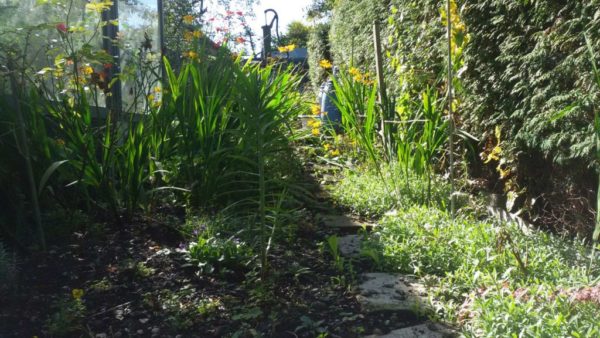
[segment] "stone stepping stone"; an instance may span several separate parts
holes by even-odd
[[[358,221],[346,215],[321,215],[320,217],[323,223],[328,227],[343,230],[358,230],[363,228],[363,224],[367,229],[371,229],[376,225],[371,223]]]
[[[387,334],[378,336],[372,335],[364,338],[414,338],[418,337],[423,338],[443,338],[456,337],[457,333],[453,330],[441,324],[428,322],[418,325],[395,330]]]
[[[347,235],[338,238],[338,243],[341,256],[352,257],[359,256],[361,250],[362,236],[356,235]]]
[[[359,287],[360,294],[356,297],[366,311],[379,311],[383,310],[404,311],[415,311],[430,308],[425,286],[417,281],[417,279],[409,276],[399,274],[379,273],[367,273],[362,275],[364,281]]]

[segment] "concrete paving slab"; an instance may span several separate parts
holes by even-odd
[[[358,256],[360,253],[362,240],[362,236],[356,235],[347,235],[338,238],[338,242],[341,255],[348,257]]]
[[[364,281],[359,287],[360,293],[357,297],[359,302],[362,304],[366,311],[397,310],[413,311],[429,307],[425,286],[417,281],[415,278],[400,274],[378,273],[367,273],[362,275]]]
[[[372,223],[364,222],[355,219],[346,215],[321,215],[320,217],[323,223],[327,226],[331,228],[344,229],[356,229],[356,230],[360,229],[364,226],[369,229],[377,225]]]
[[[429,322],[423,324],[391,331],[390,333],[383,335],[375,336],[373,335],[364,338],[417,338],[415,337],[424,338],[445,338],[456,337],[457,333],[453,330],[441,324]]]

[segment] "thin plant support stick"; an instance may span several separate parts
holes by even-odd
[[[374,21],[373,26],[374,47],[375,53],[376,68],[378,84],[379,103],[383,109],[381,110],[382,114],[380,129],[382,139],[384,147],[388,151],[389,143],[388,133],[386,132],[387,128],[385,121],[389,118],[386,115],[385,108],[387,105],[386,89],[384,76],[383,71],[383,66],[381,45],[380,36],[379,25],[377,21]],[[388,154],[391,152],[387,151]]]
[[[447,0],[447,28],[448,50],[448,98],[447,102],[448,106],[448,118],[449,126],[448,124],[449,140],[449,156],[450,178],[451,187],[450,206],[451,217],[455,218],[455,188],[454,165],[454,140],[455,124],[454,122],[452,105],[453,99],[453,71],[452,48],[452,33],[451,10],[451,1]]]
[[[164,35],[164,6],[162,0],[157,0],[158,22],[158,27],[159,45],[161,57],[161,79],[165,84],[167,81],[166,72],[164,62],[164,58],[166,54],[166,51]]]

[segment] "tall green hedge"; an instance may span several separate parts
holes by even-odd
[[[464,18],[472,34],[472,40],[467,50],[465,80],[468,95],[466,109],[469,127],[475,131],[493,130],[496,125],[503,125],[506,137],[514,147],[522,151],[530,150],[539,152],[554,163],[560,165],[571,164],[575,161],[586,166],[593,166],[594,137],[593,130],[593,102],[585,98],[589,93],[596,90],[592,84],[592,67],[585,45],[584,33],[588,34],[597,45],[600,31],[600,1],[539,0],[534,1],[495,0],[479,1],[467,3],[464,12]],[[577,109],[565,119],[551,122],[553,115],[575,102],[583,102],[582,109]]]
[[[316,95],[318,94],[321,83],[326,79],[326,73],[319,65],[320,60],[326,59],[332,60],[331,53],[329,33],[332,26],[328,23],[321,23],[312,27],[309,34],[309,38],[307,43],[309,70],[310,68],[309,75],[311,81],[311,85]]]
[[[600,102],[600,94],[592,82],[592,66],[585,47],[584,32],[590,37],[600,58],[600,0],[575,1],[569,0],[457,0],[461,18],[467,27],[471,40],[464,52],[464,66],[457,74],[464,89],[458,95],[461,100],[458,119],[460,126],[479,138],[478,151],[483,151],[487,142],[496,142],[493,135],[496,126],[502,129],[502,156],[512,169],[513,188],[521,192],[521,201],[534,213],[549,216],[540,220],[566,223],[556,228],[587,232],[591,223],[590,205],[594,205],[595,173],[599,166],[595,158],[593,119],[596,102]],[[445,28],[440,17],[440,9],[445,5],[445,0],[337,0],[331,22],[330,41],[334,62],[349,64],[351,59],[357,67],[373,69],[372,21],[382,21],[382,35],[385,45],[388,86],[393,94],[406,93],[415,94],[428,85],[437,85],[443,92],[445,67]],[[487,169],[477,171],[496,181],[495,188],[501,191],[506,182],[493,170],[498,163],[490,163]],[[559,112],[574,104],[579,106],[561,120],[551,119]],[[481,169],[486,166],[475,156],[470,156],[472,168]]]
[[[584,32],[594,43],[596,51],[600,51],[600,1],[541,0],[535,1],[491,0],[468,1],[462,14],[472,37],[466,53],[466,70],[464,80],[467,95],[464,108],[465,126],[482,137],[497,126],[502,126],[506,157],[511,157],[517,172],[517,180],[522,188],[526,188],[528,197],[537,199],[537,211],[552,217],[546,220],[562,222],[561,228],[586,232],[591,224],[590,205],[594,205],[595,168],[596,166],[593,125],[594,107],[599,98],[597,89],[592,82],[592,65],[585,46]],[[554,115],[575,103],[580,106],[563,119],[553,120]]]

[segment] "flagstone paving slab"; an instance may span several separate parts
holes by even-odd
[[[366,337],[364,338],[417,338],[415,337],[424,338],[443,338],[456,337],[457,335],[455,331],[443,325],[431,322],[427,322],[422,324],[410,327],[400,329],[392,331],[388,334],[376,336],[374,335]]]
[[[372,223],[367,222],[363,222],[350,217],[346,215],[321,215],[320,217],[323,223],[327,226],[331,228],[346,229],[354,229],[358,230],[364,227],[368,229],[372,228],[377,225]]]
[[[360,294],[357,296],[359,301],[367,311],[396,310],[417,311],[428,307],[428,300],[425,286],[412,277],[400,274],[378,273],[367,273],[362,275],[364,282],[359,286]]]
[[[348,257],[358,256],[360,253],[362,240],[362,236],[356,235],[347,235],[345,236],[339,237],[338,242],[339,247],[341,255]]]

